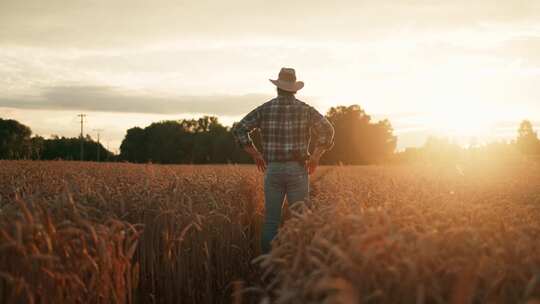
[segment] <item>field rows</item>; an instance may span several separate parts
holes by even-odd
[[[259,237],[263,211],[262,178],[252,166],[177,166],[79,163],[75,162],[0,162],[0,303],[244,303],[259,302],[292,303],[527,303],[540,298],[540,170],[538,165],[495,166],[491,165],[375,167],[322,167],[312,179],[312,209],[296,208],[290,211],[270,254],[259,257]]]

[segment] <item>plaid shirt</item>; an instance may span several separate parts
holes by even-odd
[[[252,145],[253,143],[249,133],[257,128],[261,131],[263,155],[267,162],[278,161],[293,161],[306,160],[309,156],[308,150],[311,137],[311,132],[314,136],[315,146],[321,147],[325,149],[330,149],[333,145],[334,129],[330,122],[314,108],[301,101],[296,99],[294,95],[278,95],[277,97],[269,101],[258,107],[245,116],[232,130],[233,134],[240,146]]]

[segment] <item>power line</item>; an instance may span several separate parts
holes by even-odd
[[[80,117],[81,132],[80,133],[80,160],[83,161],[84,159],[84,137],[83,133],[84,127],[84,120],[86,116],[86,114],[81,114],[83,113],[79,114],[76,116]]]
[[[100,133],[104,131],[104,129],[93,129],[93,131],[97,132],[97,162],[101,161],[100,160],[100,152],[101,148],[100,143]]]

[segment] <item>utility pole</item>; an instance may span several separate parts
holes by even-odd
[[[84,139],[83,130],[84,120],[86,116],[86,114],[79,114],[76,116],[80,117],[81,130],[80,137],[80,160],[83,161],[84,159]]]
[[[100,160],[100,150],[101,146],[100,145],[100,133],[104,131],[103,129],[93,129],[93,131],[97,132],[97,162],[101,161]]]

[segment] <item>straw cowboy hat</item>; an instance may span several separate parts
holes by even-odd
[[[295,69],[290,68],[282,68],[279,73],[278,80],[269,79],[274,85],[283,90],[291,92],[296,92],[304,87],[304,83],[301,81],[296,81]]]

